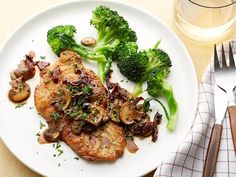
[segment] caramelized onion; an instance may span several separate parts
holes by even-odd
[[[135,142],[130,140],[126,140],[126,146],[127,150],[131,153],[135,153],[139,148],[138,147],[135,143]]]

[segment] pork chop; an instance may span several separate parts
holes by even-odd
[[[122,128],[109,121],[109,117],[107,91],[95,73],[91,70],[85,68],[82,64],[81,59],[75,52],[69,51],[65,51],[60,54],[59,59],[53,64],[45,68],[41,73],[41,77],[40,84],[36,87],[34,95],[35,105],[38,111],[46,120],[50,129],[56,129],[61,132],[61,139],[67,144],[80,156],[87,160],[102,161],[112,161],[123,155],[125,146],[125,140]],[[90,126],[93,131],[81,132],[81,125],[85,124]],[[76,131],[72,128],[75,123],[78,125]]]

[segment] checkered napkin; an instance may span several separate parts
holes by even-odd
[[[203,170],[204,166],[204,162],[212,129],[214,122],[215,118],[214,111],[214,88],[215,80],[214,75],[213,58],[211,64],[207,68],[200,84],[199,91],[199,95],[198,106],[194,122],[189,132],[183,141],[178,147],[174,153],[173,151],[165,161],[164,160],[156,171],[154,177],[202,177]],[[233,145],[230,127],[229,116],[226,112],[225,118],[223,122],[223,127],[220,147],[215,172],[215,177],[236,177],[236,158]],[[236,40],[232,42],[234,54],[236,54]],[[228,41],[224,46],[226,53],[228,50]],[[221,51],[220,45],[218,48],[218,55]]]

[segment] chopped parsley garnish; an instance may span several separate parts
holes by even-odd
[[[79,160],[79,157],[74,157],[75,160]]]
[[[15,109],[23,107],[26,103],[24,102],[22,103],[20,103],[15,106]]]
[[[57,141],[55,148],[56,150],[60,148],[61,146],[61,144]]]
[[[64,152],[61,148],[60,150],[61,146],[61,145],[59,141],[57,141],[56,145],[54,142],[53,147],[58,153],[53,154],[53,157],[59,156],[58,157]]]
[[[82,88],[82,93],[86,94],[87,95],[91,95],[93,93],[93,89],[89,86],[86,86]]]
[[[126,140],[129,140],[134,141],[134,136],[130,133],[129,132],[126,136]]]
[[[47,125],[43,124],[40,120],[40,130],[44,127]]]
[[[53,111],[51,115],[55,121],[59,121],[61,118],[60,114],[55,111],[54,112]]]
[[[92,115],[96,115],[100,112],[96,109],[93,109],[91,113]]]
[[[58,148],[58,153],[59,151],[58,156],[60,156],[64,151],[60,149],[59,150]]]
[[[36,135],[37,136],[39,137],[40,136],[40,132],[37,132]]]
[[[41,56],[39,57],[43,60],[47,58],[45,56]]]

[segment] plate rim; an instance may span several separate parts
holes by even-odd
[[[21,23],[11,32],[7,36],[0,47],[0,56],[3,51],[4,47],[5,47],[9,40],[11,40],[16,32],[18,31],[28,23],[35,18],[47,12],[64,5],[83,2],[106,2],[116,4],[120,4],[136,10],[154,19],[160,23],[168,32],[172,34],[175,39],[176,39],[183,49],[187,57],[188,62],[191,68],[190,70],[193,72],[193,78],[194,88],[197,92],[194,93],[194,108],[191,113],[191,117],[192,121],[189,128],[188,127],[188,132],[183,136],[182,140],[185,138],[191,128],[191,126],[194,121],[194,119],[197,109],[198,97],[198,93],[199,87],[198,80],[194,64],[193,63],[192,58],[184,44],[176,33],[165,23],[161,21],[158,17],[159,16],[155,16],[148,12],[136,6],[123,1],[111,0],[68,0],[70,1],[58,2],[52,5],[50,5],[34,13],[29,17],[27,18]],[[3,134],[0,128],[0,137],[2,141],[7,148],[14,156],[15,157],[28,168],[37,173],[41,175],[47,175],[40,171],[36,168],[28,163],[22,158],[17,156],[10,144],[6,138],[4,138]],[[149,169],[142,173],[144,174],[139,174],[142,176],[147,174],[154,170],[159,166],[156,163],[156,167]]]

